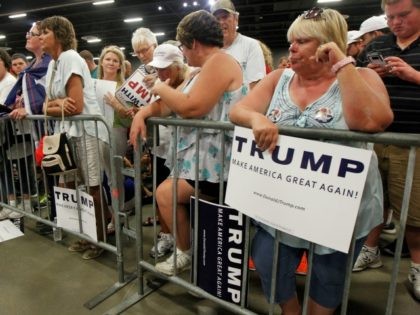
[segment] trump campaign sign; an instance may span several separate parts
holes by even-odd
[[[354,228],[372,154],[370,150],[280,135],[278,144],[272,153],[259,150],[254,140],[252,130],[236,126],[233,140],[231,160],[225,201],[228,205],[253,218],[276,229],[306,240],[343,252],[347,253]]]

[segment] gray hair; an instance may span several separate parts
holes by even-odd
[[[136,47],[144,43],[148,45],[153,45],[157,46],[158,44],[156,37],[152,31],[150,29],[146,28],[140,28],[136,29],[132,36],[132,45],[133,49],[136,49]]]

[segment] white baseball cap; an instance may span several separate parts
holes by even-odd
[[[217,0],[211,6],[210,10],[213,15],[218,11],[220,10],[224,10],[230,13],[236,14],[237,13],[234,5],[231,0]]]
[[[161,69],[169,67],[172,63],[176,61],[183,62],[183,55],[180,49],[177,47],[171,44],[162,44],[158,46],[157,46],[153,54],[153,60],[147,65],[157,68]]]
[[[367,19],[361,23],[359,31],[361,32],[361,36],[367,33],[386,28],[388,28],[388,23],[387,25],[386,17],[383,15],[379,16],[373,16]]]
[[[361,38],[362,34],[360,31],[356,30],[352,30],[347,32],[347,45],[349,45],[355,42],[361,41],[360,40],[360,36]]]

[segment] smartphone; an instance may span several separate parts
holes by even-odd
[[[13,110],[12,109],[5,105],[1,104],[0,105],[0,113],[9,113]]]
[[[382,66],[386,66],[386,60],[385,62],[384,58],[381,53],[377,52],[372,52],[368,54],[367,57],[370,62],[370,63],[375,64]]]

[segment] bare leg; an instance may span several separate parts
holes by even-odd
[[[301,313],[301,309],[297,296],[295,295],[296,296],[289,300],[284,303],[281,303],[280,305],[282,312],[282,314],[287,315],[300,315]]]
[[[333,315],[335,310],[335,309],[328,308],[324,307],[317,303],[312,299],[309,299],[308,306],[308,313],[311,315]]]
[[[410,252],[411,258],[411,260],[415,263],[419,264],[420,262],[420,229],[419,227],[409,226],[407,224],[406,229],[406,234],[405,232],[408,247]]]
[[[183,251],[190,249],[190,241],[189,218],[187,206],[188,205],[190,196],[194,194],[194,189],[185,180],[179,179],[177,183],[177,203],[176,207],[177,211],[177,247]],[[158,186],[156,195],[162,221],[165,226],[172,232],[173,226],[172,204],[173,192],[173,179],[167,179]]]

